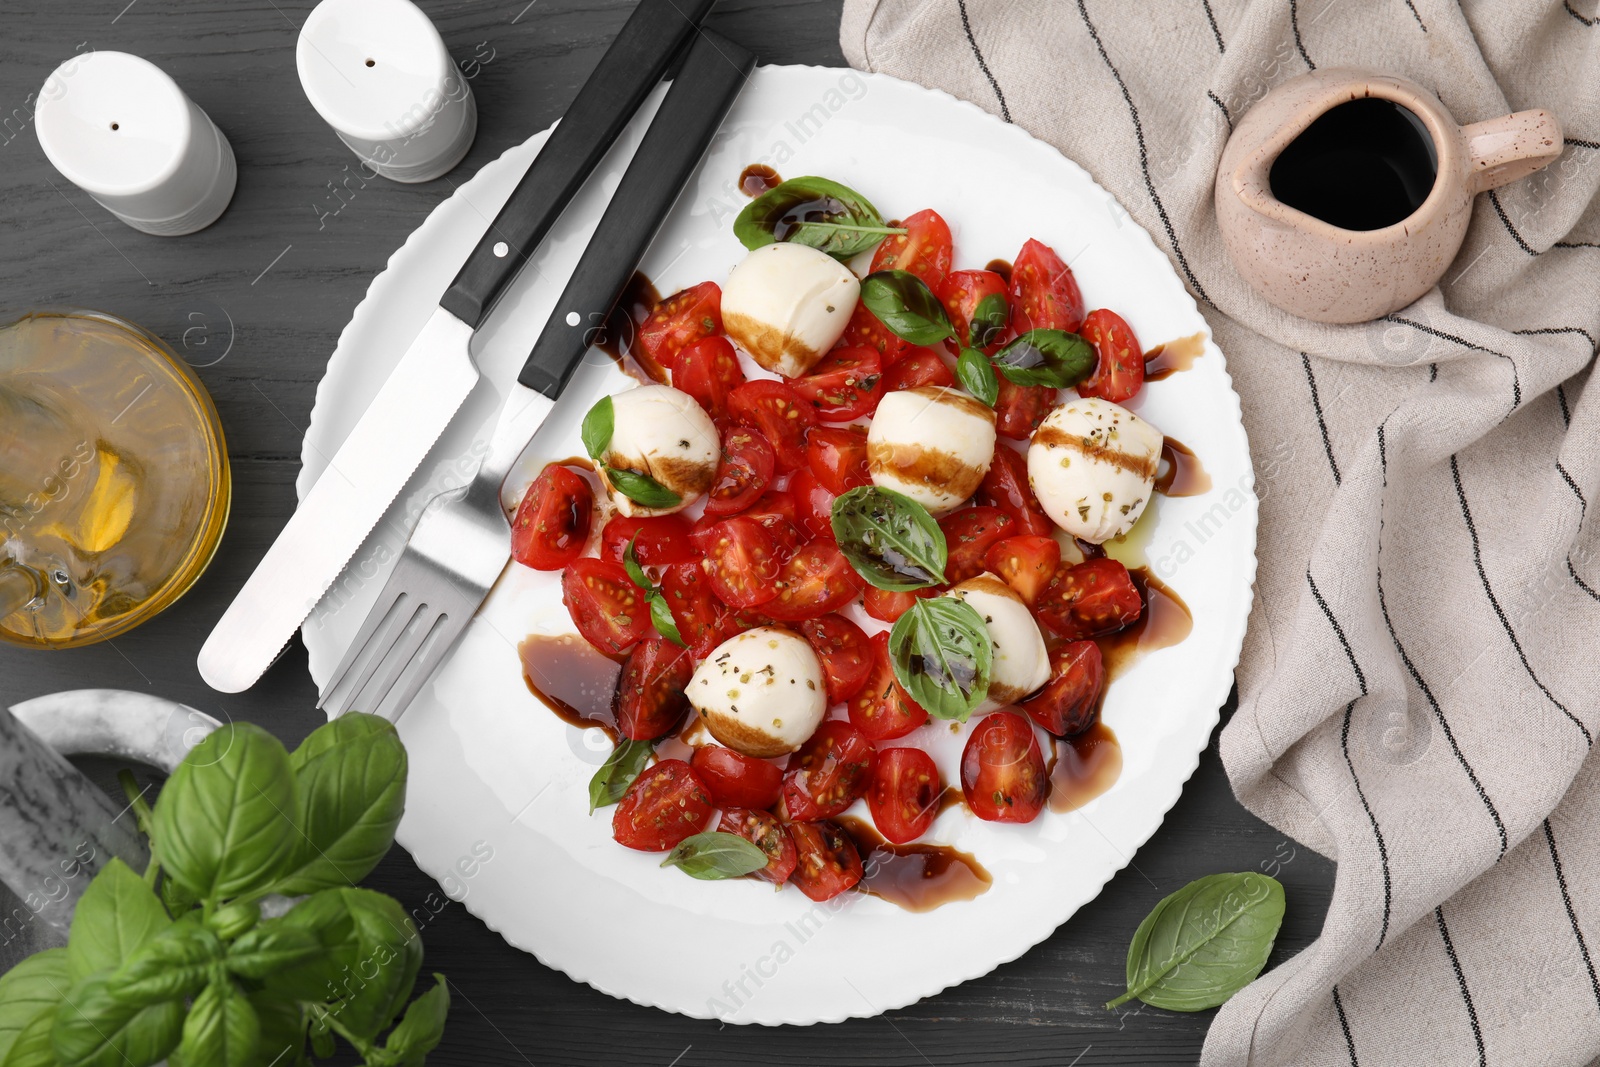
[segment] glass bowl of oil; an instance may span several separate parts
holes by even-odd
[[[207,567],[220,541],[230,508],[231,479],[223,433],[211,398],[188,366],[161,339],[131,323],[97,311],[53,310],[30,313],[0,328],[0,641],[43,648],[76,647],[112,638],[151,618],[178,599]]]

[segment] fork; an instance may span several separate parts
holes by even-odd
[[[504,480],[546,417],[594,338],[593,322],[603,323],[701,159],[755,63],[755,55],[703,28],[629,165],[590,242],[502,408],[487,451],[471,483],[440,495],[428,505],[361,629],[320,694],[318,705],[335,716],[357,709],[397,721],[453,647],[511,558],[511,527],[501,496]]]

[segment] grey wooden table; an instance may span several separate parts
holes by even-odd
[[[354,158],[315,114],[299,89],[294,60],[295,34],[315,0],[0,0],[0,311],[6,317],[43,305],[109,310],[153,329],[193,362],[215,399],[229,438],[235,486],[232,521],[215,564],[184,600],[156,620],[112,643],[50,655],[0,647],[0,704],[85,685],[147,690],[234,719],[257,721],[294,744],[321,720],[298,640],[257,688],[223,697],[202,684],[193,662],[204,636],[293,509],[301,438],[327,356],[371,279],[426,214],[478,168],[558,117],[630,11],[632,0],[419,0],[472,80],[482,120],[467,160],[443,180],[412,186],[359,179]],[[1274,964],[1316,937],[1331,893],[1332,866],[1247,814],[1233,798],[1212,744],[1163,827],[1097,899],[1038,948],[982,978],[886,1016],[813,1028],[742,1028],[692,1020],[614,1000],[513,950],[458,904],[448,904],[424,932],[428,968],[448,974],[457,997],[438,1064],[860,1064],[1164,1064],[1196,1062],[1210,1016],[1100,1007],[1120,990],[1127,940],[1154,902],[1197,876],[1223,870],[1264,870],[1286,883],[1289,905]],[[177,240],[144,236],[117,222],[48,166],[32,129],[33,100],[50,69],[75,51],[93,48],[142,54],[169,72],[227,133],[239,163],[238,191],[227,213],[207,231]],[[840,0],[722,0],[711,23],[769,61],[843,65],[836,38]],[[398,849],[369,881],[413,909],[445,899]]]

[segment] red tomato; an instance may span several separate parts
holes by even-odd
[[[1017,532],[1032,535],[1047,536],[1054,530],[1053,524],[1038,503],[1030,487],[1025,456],[1017,451],[1004,445],[997,445],[991,464],[974,499],[979,503],[999,508],[1015,519]]]
[[[895,679],[887,647],[889,634],[881,632],[870,637],[872,649],[872,671],[861,690],[847,705],[848,718],[864,735],[874,741],[889,740],[905,736],[928,720],[928,713],[908,695]]]
[[[782,472],[794,471],[805,465],[804,445],[807,432],[816,424],[816,417],[812,410],[790,386],[775,380],[765,379],[747,382],[730,394],[729,409],[733,417],[763,433],[774,447],[777,469]]]
[[[826,614],[802,622],[793,629],[810,644],[820,660],[826,680],[827,695],[830,705],[848,701],[862,690],[873,670],[874,658],[870,638],[855,624],[840,614]]]
[[[796,527],[799,522],[797,505],[792,494],[786,491],[769,490],[758,499],[755,504],[745,510],[745,514],[769,525],[775,520],[781,519]]]
[[[1028,440],[1056,404],[1057,391],[1045,386],[1022,386],[1014,384],[1002,375],[998,375],[999,390],[996,405],[996,431],[999,436],[1014,440]]]
[[[702,565],[713,592],[724,602],[735,607],[753,607],[761,605],[777,596],[776,578],[782,566],[782,554],[771,533],[760,521],[747,515],[736,515],[716,523],[703,532],[699,540],[706,557]]]
[[[1088,639],[1061,644],[1051,655],[1051,679],[1037,694],[1023,703],[1021,708],[1040,726],[1056,736],[1069,736],[1085,731],[1095,720],[1105,679],[1102,656],[1098,644]]]
[[[813,537],[832,537],[831,514],[836,495],[821,485],[815,474],[807,467],[793,474],[787,492],[795,501],[798,525]]]
[[[981,718],[964,748],[961,765],[962,788],[969,808],[980,818],[990,822],[1029,823],[1039,814],[1052,789],[1043,755],[1030,723],[1024,716],[1011,711],[998,711]]]
[[[709,790],[715,803],[721,808],[769,808],[778,802],[782,780],[782,771],[774,764],[719,745],[707,744],[696,748],[691,758],[691,766]]]
[[[1080,395],[1098,397],[1116,403],[1123,403],[1138,393],[1144,382],[1144,356],[1138,341],[1128,324],[1114,312],[1097,308],[1084,319],[1080,334],[1094,346],[1099,357],[1093,375],[1077,387]]]
[[[1083,299],[1071,271],[1052,249],[1038,241],[1030,239],[1023,247],[1014,261],[1009,288],[1010,322],[1013,333],[1020,335],[1034,329],[1055,329],[1076,332],[1084,319]]]
[[[890,591],[869,586],[864,590],[863,607],[870,616],[885,622],[893,623],[911,607],[915,600],[936,594],[938,589],[932,588],[912,592]]]
[[[884,393],[923,386],[956,386],[956,381],[953,373],[941,357],[930,349],[919,348],[906,355],[885,372],[883,381]]]
[[[775,466],[775,456],[771,445],[763,435],[745,426],[735,425],[723,429],[719,463],[705,508],[705,514],[721,516],[737,513],[752,505],[762,494],[773,477]]]
[[[899,359],[907,347],[907,343],[892,332],[863,304],[858,303],[836,347],[850,347],[863,346],[870,347],[880,353],[883,366],[887,368]]]
[[[672,759],[662,761],[647,769],[639,776],[619,803],[613,818],[613,836],[618,843],[635,850],[657,852],[670,850],[682,841],[705,828],[713,813],[713,805],[708,791],[685,761]]]
[[[816,902],[826,901],[855,886],[864,874],[859,854],[852,839],[837,824],[830,822],[800,822],[790,824],[788,829],[797,851],[797,865],[789,879],[806,896]]]
[[[741,807],[729,807],[723,811],[717,829],[724,832],[734,833],[757,845],[770,858],[767,866],[755,872],[755,876],[780,885],[789,879],[798,862],[797,850],[788,830],[776,817],[765,811]]]
[[[1033,611],[1038,621],[1050,631],[1061,637],[1073,640],[1117,631],[1137,621],[1144,610],[1142,598],[1124,564],[1109,558],[1099,558],[1060,568],[1040,595]]]
[[[651,632],[636,644],[623,669],[615,695],[615,710],[619,731],[627,738],[644,741],[654,740],[665,735],[678,725],[689,705],[684,694],[694,670],[689,651]]]
[[[618,513],[608,520],[602,532],[602,558],[621,563],[630,539],[634,540],[636,561],[645,566],[662,566],[695,561],[700,557],[690,539],[691,523],[679,514],[645,517],[627,517]]]
[[[671,385],[691,396],[713,417],[726,416],[728,397],[746,379],[733,346],[724,337],[712,336],[698,340],[683,349],[670,370]]]
[[[562,576],[563,602],[582,636],[592,645],[609,656],[626,652],[652,628],[648,606],[643,591],[633,584],[621,564],[586,556],[575,561],[564,570]]]
[[[865,428],[856,426],[842,427],[818,427],[808,434],[806,449],[808,466],[820,484],[833,495],[841,495],[853,488],[871,484],[868,466]]]
[[[703,659],[720,643],[741,630],[732,610],[716,597],[698,563],[669,566],[662,576],[660,587],[678,630],[696,660]]]
[[[512,555],[519,563],[537,570],[560,570],[581,556],[590,531],[594,508],[593,489],[587,480],[570,469],[556,464],[548,464],[530,485],[512,521]]]
[[[876,760],[876,752],[871,742],[861,730],[842,720],[825,720],[791,759],[782,787],[783,814],[789,821],[811,821],[839,814],[865,793],[870,785]]]
[[[883,393],[882,357],[876,349],[869,346],[834,348],[822,357],[806,376],[787,381],[822,421],[847,422],[869,414],[875,409]]]
[[[1020,535],[1006,538],[990,546],[985,557],[985,568],[1004,581],[1031,607],[1059,568],[1061,552],[1059,544],[1051,537],[1035,535]]]
[[[781,568],[775,580],[777,595],[761,605],[764,613],[776,620],[790,622],[809,619],[838,610],[850,602],[865,584],[830,536],[819,536],[800,548]]]
[[[669,370],[673,367],[680,351],[695,341],[722,332],[720,309],[721,291],[718,285],[708,281],[683,290],[661,301],[639,328],[638,341],[644,355],[660,367]]]
[[[902,235],[891,235],[879,244],[871,262],[870,271],[897,269],[915,274],[933,290],[937,292],[951,265],[953,257],[952,237],[947,223],[934,211],[926,209],[912,215],[899,224],[909,232]]]
[[[998,274],[985,270],[967,270],[950,273],[937,292],[956,331],[956,338],[945,343],[957,351],[966,347],[974,347],[990,356],[1001,347],[1006,334],[1005,279]],[[987,330],[983,337],[975,338],[971,337],[971,322],[981,303],[989,297],[998,297],[1000,304],[999,325]]]
[[[1003,510],[994,507],[976,506],[949,513],[937,521],[945,536],[948,550],[948,560],[945,570],[946,581],[953,585],[976,576],[987,568],[986,555],[990,547],[1016,532],[1016,523]]]
[[[867,797],[875,826],[885,839],[894,844],[906,844],[921,836],[931,827],[939,812],[943,786],[933,759],[925,751],[909,748],[889,748],[880,752],[872,786]]]

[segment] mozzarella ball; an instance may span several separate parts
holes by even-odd
[[[795,751],[813,734],[827,710],[825,678],[817,655],[804,639],[777,627],[761,627],[738,634],[719,645],[697,668],[686,691],[690,702],[717,741],[747,755],[768,759]]]
[[[1047,416],[1031,439],[1027,459],[1030,487],[1046,514],[1065,531],[1088,542],[1100,543],[1128,532],[1144,510],[1152,493],[1163,446],[1163,436],[1158,429],[1121,406],[1099,398],[1079,398],[1060,405]]]
[[[975,609],[983,619],[993,647],[993,661],[988,695],[975,711],[982,713],[1017,703],[1047,683],[1051,676],[1049,657],[1041,631],[1024,601],[1009,585],[987,572],[957,585],[944,595],[963,600]]]
[[[615,487],[603,469],[598,473],[616,510],[626,516],[646,516],[668,514],[682,510],[708,491],[714,478],[720,454],[720,436],[708,415],[690,395],[664,385],[647,385],[613,395],[614,433],[600,462],[607,467],[629,470],[647,475],[682,498],[676,506],[651,509],[632,500]]]
[[[869,475],[876,485],[899,492],[919,502],[935,516],[953,510],[977,491],[992,461],[996,442],[995,415],[991,408],[960,390],[937,385],[887,393],[879,404],[867,433]]]
[[[733,270],[722,288],[721,313],[725,332],[762,367],[786,377],[802,377],[840,339],[856,306],[860,284],[848,267],[819,250],[804,245],[780,242],[754,249]]]

